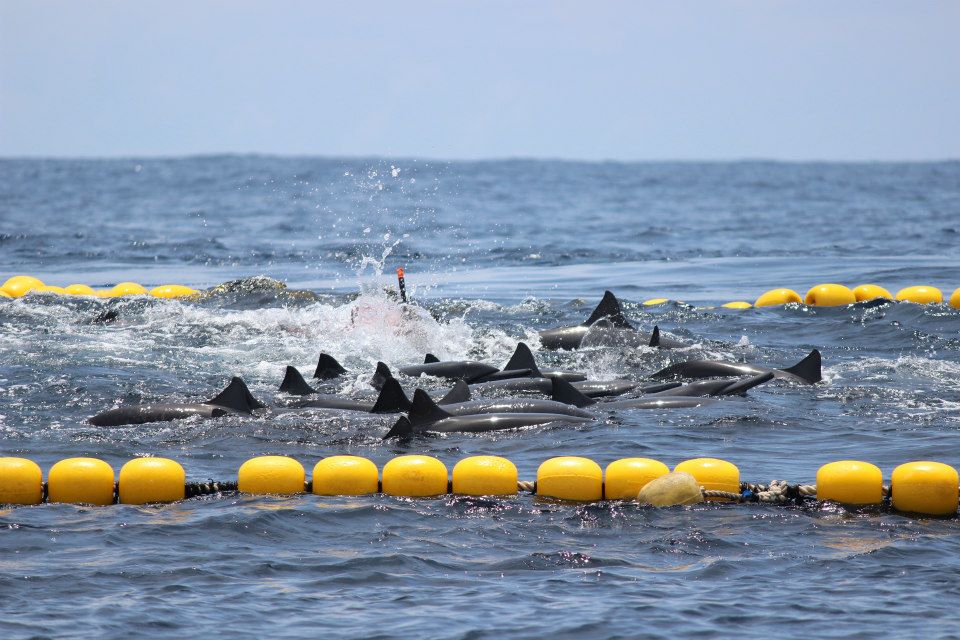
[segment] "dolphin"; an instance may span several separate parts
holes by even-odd
[[[418,417],[431,416],[447,417],[491,413],[530,413],[557,414],[587,418],[592,418],[591,414],[575,406],[552,400],[528,398],[519,398],[476,400],[454,403],[441,406],[432,400],[429,395],[418,389],[414,393],[413,401],[409,410],[409,417],[415,425]]]
[[[563,378],[570,382],[583,381],[587,379],[586,375],[578,372],[559,370],[542,370],[537,364],[533,354],[529,347],[524,342],[519,342],[513,354],[508,362],[504,367],[503,373],[514,370],[529,370],[528,377]],[[491,378],[485,378],[479,382],[487,381]]]
[[[552,378],[541,377],[537,378],[525,378],[483,382],[472,385],[472,389],[482,392],[500,390],[516,392],[533,392],[548,395],[552,392]],[[621,395],[636,388],[637,384],[627,380],[613,380],[609,381],[582,381],[570,383],[582,393],[591,397],[612,396]],[[658,384],[656,388],[663,388]]]
[[[611,291],[606,290],[600,302],[585,322],[579,325],[544,330],[539,332],[541,346],[546,349],[554,350],[561,349],[570,350],[585,346],[657,346],[661,348],[676,348],[685,345],[676,341],[659,337],[659,330],[656,331],[656,343],[652,340],[655,336],[638,332],[623,315],[619,301]]]
[[[372,402],[325,394],[317,394],[316,392],[308,398],[284,407],[285,410],[306,409],[312,408],[345,410],[372,413],[397,413],[409,410],[411,404],[397,379],[391,378],[385,381],[376,400]]]
[[[498,373],[499,369],[491,365],[475,361],[441,361],[405,366],[399,368],[400,373],[413,377],[418,377],[425,374],[429,376],[463,380],[469,382],[481,379],[492,374]]]
[[[314,373],[312,378],[323,380],[327,380],[336,378],[347,372],[335,358],[325,353],[321,353]]]
[[[599,409],[631,409],[635,408],[648,409],[659,409],[695,407],[718,402],[716,399],[704,396],[700,397],[681,395],[664,396],[656,395],[651,395],[612,401],[600,402],[581,393],[571,384],[561,379],[554,379],[551,398],[556,401],[573,405],[581,408],[592,407]]]
[[[428,416],[414,415],[410,417],[401,416],[388,433],[381,438],[385,440],[392,437],[408,437],[417,433],[430,432],[439,433],[462,432],[483,432],[533,426],[561,421],[571,423],[590,423],[594,418],[589,418],[567,415],[547,413],[490,413],[453,416],[436,406],[436,411]],[[419,389],[415,394],[423,392]]]
[[[804,384],[814,384],[822,380],[822,371],[821,353],[815,348],[806,357],[796,364],[790,367],[782,369],[777,369],[742,363],[719,361],[696,360],[676,363],[648,376],[655,379],[672,378],[698,378],[772,373],[775,378],[786,381]]]
[[[743,395],[750,389],[773,379],[774,375],[771,371],[759,375],[734,379],[725,379],[688,384],[655,393],[650,395],[655,397],[674,396],[708,396]]]
[[[241,378],[234,376],[228,386],[219,394],[210,400],[200,403],[161,403],[126,406],[106,411],[89,418],[88,423],[97,426],[116,426],[175,420],[192,416],[211,418],[232,414],[251,415],[254,409],[262,409],[266,406],[254,398]]]

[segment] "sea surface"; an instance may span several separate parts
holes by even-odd
[[[533,480],[540,462],[557,455],[585,455],[603,465],[622,457],[654,457],[670,465],[703,455],[737,463],[744,481],[813,483],[818,466],[840,458],[870,461],[889,473],[901,462],[932,459],[960,467],[960,312],[945,305],[892,304],[825,309],[800,305],[739,311],[717,307],[782,285],[801,292],[818,283],[938,286],[948,296],[960,283],[960,163],[875,164],[691,163],[593,163],[519,160],[478,162],[213,156],[175,159],[0,160],[0,279],[25,273],[62,286],[77,282],[105,288],[121,281],[219,288],[197,301],[66,298],[47,294],[0,301],[0,455],[29,457],[46,469],[65,456],[97,456],[118,468],[137,455],[168,456],[183,463],[189,480],[233,480],[242,461],[264,453],[294,456],[309,469],[324,456],[345,453],[370,457],[380,466],[396,455],[422,452],[452,466],[466,455],[497,454],[515,461],[522,479]],[[70,505],[0,508],[0,637],[244,637],[459,638],[960,637],[960,521],[914,517],[882,511],[710,504],[656,510],[628,503],[560,504],[524,495],[504,499],[259,497],[225,494],[168,505],[91,507]],[[602,411],[594,424],[415,438],[407,444],[380,440],[396,417],[318,411],[96,428],[86,418],[125,403],[209,399],[237,374],[260,400],[272,405],[286,364],[310,372],[321,350],[335,355],[350,372],[334,389],[361,398],[378,359],[394,367],[422,360],[424,353],[503,364],[521,339],[546,363],[585,371],[597,378],[639,379],[670,363],[698,357],[789,367],[815,347],[823,352],[825,381],[810,388],[772,383],[714,405],[694,409]],[[690,346],[677,351],[602,347],[559,353],[539,350],[537,330],[583,321],[607,288],[618,294],[635,325],[659,328]],[[414,313],[404,312],[395,296],[395,269],[403,266]],[[662,296],[672,302],[646,307],[641,302]]]

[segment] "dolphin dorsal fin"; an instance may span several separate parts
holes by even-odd
[[[341,366],[337,360],[328,354],[322,352],[318,359],[317,366],[312,378],[324,380],[334,379],[347,372],[345,368]]]
[[[381,361],[378,361],[374,374],[370,381],[371,386],[378,390],[382,388],[385,381],[394,377],[388,366]]]
[[[772,371],[760,375],[739,379],[731,383],[727,386],[711,395],[744,395],[750,389],[773,379],[774,375]]]
[[[603,297],[583,326],[589,326],[603,318],[608,318],[614,326],[619,328],[634,329],[623,315],[618,299],[611,291],[606,290]]]
[[[412,434],[413,430],[410,420],[405,416],[401,416],[393,426],[388,433],[381,437],[383,441],[393,437],[406,438]]]
[[[822,361],[820,352],[814,348],[806,357],[795,365],[782,370],[800,377],[810,384],[814,384],[822,380]]]
[[[428,364],[440,362],[440,359],[432,353],[426,353],[423,364]]]
[[[417,389],[414,393],[413,401],[408,414],[412,426],[414,427],[435,422],[451,416],[451,414],[445,411],[432,400],[426,392],[421,389]]]
[[[409,410],[411,406],[411,402],[406,395],[399,382],[394,378],[387,378],[384,383],[379,395],[370,413],[396,413]]]
[[[261,408],[256,405],[264,406],[254,400],[255,404],[251,404],[250,400],[252,396],[243,380],[238,377],[233,377],[227,387],[216,396],[203,404],[210,404],[230,410],[243,413],[251,413],[254,408]]]
[[[571,384],[562,378],[552,378],[552,392],[551,396],[552,400],[575,406],[579,408],[590,406],[597,402],[593,399],[588,397],[582,393]]]
[[[503,371],[528,369],[530,377],[543,377],[537,365],[534,357],[529,347],[523,342],[519,342],[512,356],[508,362],[503,368]]]
[[[659,328],[656,324],[653,328],[648,346],[653,347],[658,347],[660,343],[660,332]]]
[[[287,366],[284,377],[279,387],[278,391],[296,395],[307,395],[317,393],[305,380],[298,370],[292,366]]]
[[[437,403],[439,405],[445,405],[471,401],[472,396],[468,384],[462,380],[458,380],[447,394],[442,397]]]

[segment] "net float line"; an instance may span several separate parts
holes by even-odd
[[[951,307],[960,309],[960,288],[955,289],[950,297],[946,299],[940,288],[929,285],[918,285],[902,288],[894,294],[884,287],[874,284],[860,285],[852,289],[842,284],[827,283],[814,286],[803,296],[793,289],[785,288],[772,289],[763,293],[752,302],[741,300],[724,303],[721,307],[731,309],[744,309],[792,304],[805,304],[809,306],[841,306],[878,299],[919,304],[943,304],[945,299]],[[9,277],[0,288],[0,298],[20,298],[32,292],[107,298],[140,295],[148,295],[160,298],[180,298],[189,299],[200,295],[202,291],[188,286],[172,284],[162,285],[149,289],[135,282],[122,282],[108,289],[96,289],[84,284],[72,284],[64,286],[48,285],[37,277],[23,275]],[[403,302],[407,300],[404,268],[397,268],[398,292]],[[667,297],[657,297],[643,301],[642,305],[651,307],[677,300]]]
[[[307,493],[326,496],[356,496],[380,493],[398,497],[425,498],[451,494],[471,496],[512,496],[524,491],[541,497],[574,502],[596,502],[604,500],[634,500],[659,507],[705,501],[774,504],[801,504],[807,500],[829,501],[852,506],[888,507],[894,511],[932,516],[956,516],[960,499],[960,480],[956,469],[940,462],[916,461],[901,464],[892,471],[889,485],[884,485],[881,469],[869,462],[846,460],[827,463],[817,470],[815,484],[791,484],[780,479],[763,484],[741,482],[738,466],[715,457],[684,460],[671,469],[661,461],[648,458],[625,458],[613,461],[605,469],[589,458],[570,456],[553,457],[540,464],[534,481],[520,481],[515,463],[499,456],[471,456],[458,461],[449,474],[444,462],[427,455],[403,455],[389,460],[380,471],[373,461],[359,456],[337,455],[318,460],[308,481],[303,464],[288,456],[257,456],[241,464],[235,481],[187,482],[184,467],[172,459],[156,457],[135,458],[122,465],[118,477],[107,461],[89,457],[68,458],[51,465],[45,480],[40,466],[28,459],[14,457],[0,458],[0,504],[34,505],[46,502],[101,505],[169,503],[199,496],[239,492],[252,495],[289,495]]]

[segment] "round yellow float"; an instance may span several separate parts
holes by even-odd
[[[452,473],[452,491],[456,494],[477,496],[490,495],[515,495],[518,490],[518,472],[515,464],[504,458],[496,456],[472,456],[459,461],[454,467]]]
[[[564,456],[548,459],[539,466],[537,473],[537,495],[575,501],[592,501],[601,500],[603,496],[603,479],[601,467],[592,460],[581,457]]]
[[[45,286],[43,281],[30,276],[19,275],[8,278],[0,288],[11,297],[16,298],[21,297],[33,289]]]
[[[12,457],[0,457],[0,504],[9,504],[28,505],[39,504],[42,499],[42,471],[36,463],[28,459]]]
[[[96,291],[88,285],[80,284],[72,284],[64,288],[68,295],[88,296],[92,296],[96,295]]]
[[[942,292],[938,288],[930,286],[914,286],[905,288],[897,292],[896,297],[896,301],[902,301],[911,302],[919,304],[938,304],[943,302]]]
[[[185,498],[185,471],[178,462],[165,458],[139,458],[128,461],[120,470],[118,482],[118,495],[120,504],[144,504],[164,502],[175,502]]]
[[[48,498],[51,503],[78,503],[98,505],[108,505],[114,502],[114,473],[109,464],[102,460],[93,458],[80,457],[61,460],[52,466],[48,473]]]
[[[857,301],[866,301],[881,298],[893,301],[894,297],[888,290],[880,286],[872,284],[866,284],[856,287],[853,291],[854,295]]]
[[[109,289],[108,293],[109,297],[119,297],[133,295],[142,295],[150,293],[141,285],[133,282],[122,282]]]
[[[314,466],[312,478],[313,488],[313,493],[319,495],[362,495],[376,493],[379,488],[379,470],[373,462],[363,457],[344,455],[339,455],[322,459]]]
[[[199,293],[197,290],[181,285],[170,284],[166,285],[161,285],[150,290],[150,294],[155,297],[169,299],[190,296]]]
[[[851,304],[858,301],[853,291],[845,286],[837,284],[821,284],[810,289],[806,294],[804,300],[807,305],[820,306],[843,306]]]
[[[697,458],[684,461],[675,466],[674,472],[682,472],[691,474],[705,490],[721,491],[740,494],[740,476],[739,469],[728,461],[712,458]],[[710,498],[714,500],[723,500],[723,498]]]
[[[800,295],[794,290],[783,288],[779,288],[768,291],[764,293],[755,301],[754,306],[758,307],[775,306],[784,305],[790,303],[798,303],[802,302]]]
[[[891,477],[891,497],[893,507],[900,511],[932,515],[951,515],[957,513],[960,481],[956,469],[943,463],[926,461],[904,463],[895,468]]]
[[[301,463],[289,457],[283,456],[260,456],[246,461],[240,467],[238,473],[238,488],[241,492],[251,494],[294,494],[303,492],[305,488],[305,471]]]
[[[744,301],[732,301],[722,305],[723,308],[734,309],[748,309],[754,306],[748,302]]]
[[[635,499],[642,488],[651,481],[670,472],[669,468],[660,461],[646,458],[625,458],[610,463],[606,468],[604,475],[604,497],[611,500],[624,499]]]
[[[441,461],[433,457],[421,455],[408,455],[395,458],[384,464],[382,475],[382,492],[395,496],[412,497],[428,497],[441,495],[447,493],[448,485],[447,469]]]
[[[834,501],[842,504],[857,505],[879,504],[882,500],[882,472],[878,467],[870,463],[859,461],[844,460],[825,464],[818,469],[816,476],[817,499]]]

